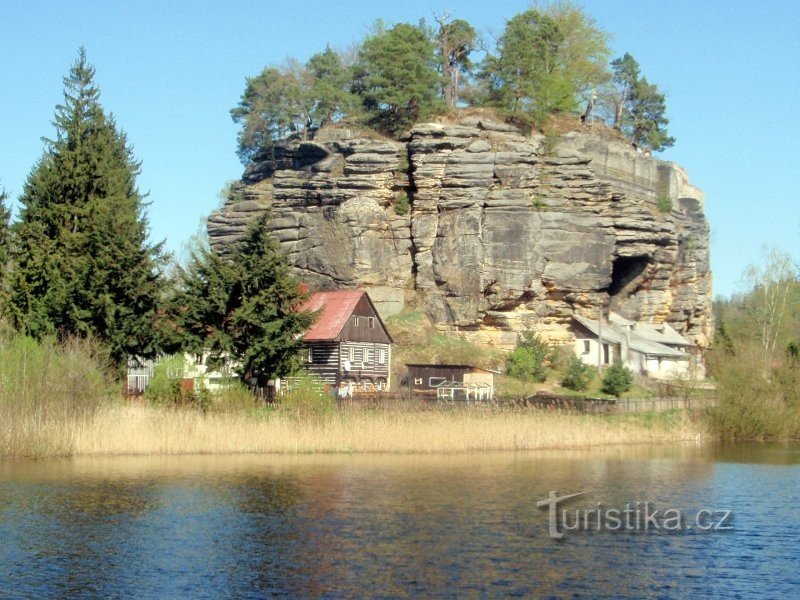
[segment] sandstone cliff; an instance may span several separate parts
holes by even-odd
[[[373,139],[343,127],[321,131],[313,142],[289,142],[253,162],[224,206],[209,217],[208,228],[212,244],[219,252],[243,233],[254,216],[270,209],[270,226],[303,280],[319,288],[366,287],[384,314],[396,313],[408,305],[425,311],[438,327],[480,341],[505,346],[513,345],[518,331],[530,326],[556,340],[567,341],[573,312],[596,318],[599,305],[608,306],[629,318],[669,324],[704,347],[710,334],[711,282],[707,224],[703,211],[703,196],[679,166],[644,156],[626,143],[601,137],[588,131],[570,132],[557,138],[527,137],[510,125],[472,115],[454,123],[417,124],[404,141]],[[398,214],[406,197],[411,205],[407,214]]]

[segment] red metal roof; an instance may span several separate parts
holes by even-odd
[[[316,292],[301,306],[300,310],[311,312],[322,310],[320,316],[304,336],[304,340],[313,341],[335,340],[349,320],[360,299],[366,294],[362,291],[342,291]]]

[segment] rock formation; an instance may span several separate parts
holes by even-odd
[[[425,311],[436,326],[485,343],[512,346],[520,330],[530,326],[555,341],[569,341],[571,316],[576,312],[595,319],[601,306],[636,320],[666,322],[703,347],[708,343],[711,324],[711,281],[707,224],[703,211],[703,196],[679,166],[645,156],[627,143],[584,130],[551,137],[522,135],[514,126],[471,115],[455,123],[418,123],[404,141],[391,141],[344,128],[321,130],[313,142],[287,142],[254,160],[224,206],[209,217],[208,229],[213,247],[222,252],[244,232],[254,216],[270,209],[270,227],[302,279],[320,289],[364,287],[386,316],[409,306]]]

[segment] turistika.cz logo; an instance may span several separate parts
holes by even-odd
[[[537,508],[548,508],[549,534],[552,539],[562,539],[566,532],[594,531],[655,533],[660,532],[680,532],[692,530],[707,532],[732,530],[732,511],[703,508],[690,515],[677,508],[657,509],[648,502],[627,503],[624,508],[607,508],[598,502],[595,507],[567,509],[561,506],[574,499],[589,494],[589,492],[581,492],[559,496],[557,491],[550,491],[548,498],[537,502]]]

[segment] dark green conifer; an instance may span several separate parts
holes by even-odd
[[[289,263],[281,253],[278,243],[270,236],[266,226],[267,215],[255,221],[244,241],[231,248],[227,256],[220,256],[205,244],[194,250],[186,268],[180,269],[177,275],[178,291],[172,302],[172,313],[183,349],[196,355],[207,353],[207,363],[214,368],[228,368],[237,371],[243,379],[256,379],[263,385],[266,379],[277,376],[282,377],[294,372],[300,365],[301,336],[313,322],[314,315],[296,310],[305,297],[299,290],[298,282],[291,273]]]
[[[99,91],[94,82],[95,69],[87,62],[85,50],[81,49],[79,57],[64,80],[64,102],[56,107],[54,140],[45,139],[45,152],[24,183],[19,221],[13,226],[15,240],[10,287],[12,318],[17,329],[36,337],[52,335],[94,336],[106,344],[113,358],[121,362],[129,355],[151,356],[156,351],[153,329],[160,284],[161,245],[149,245],[143,198],[135,184],[140,165],[134,158],[124,133],[119,131],[113,118],[106,115],[99,101]]]

